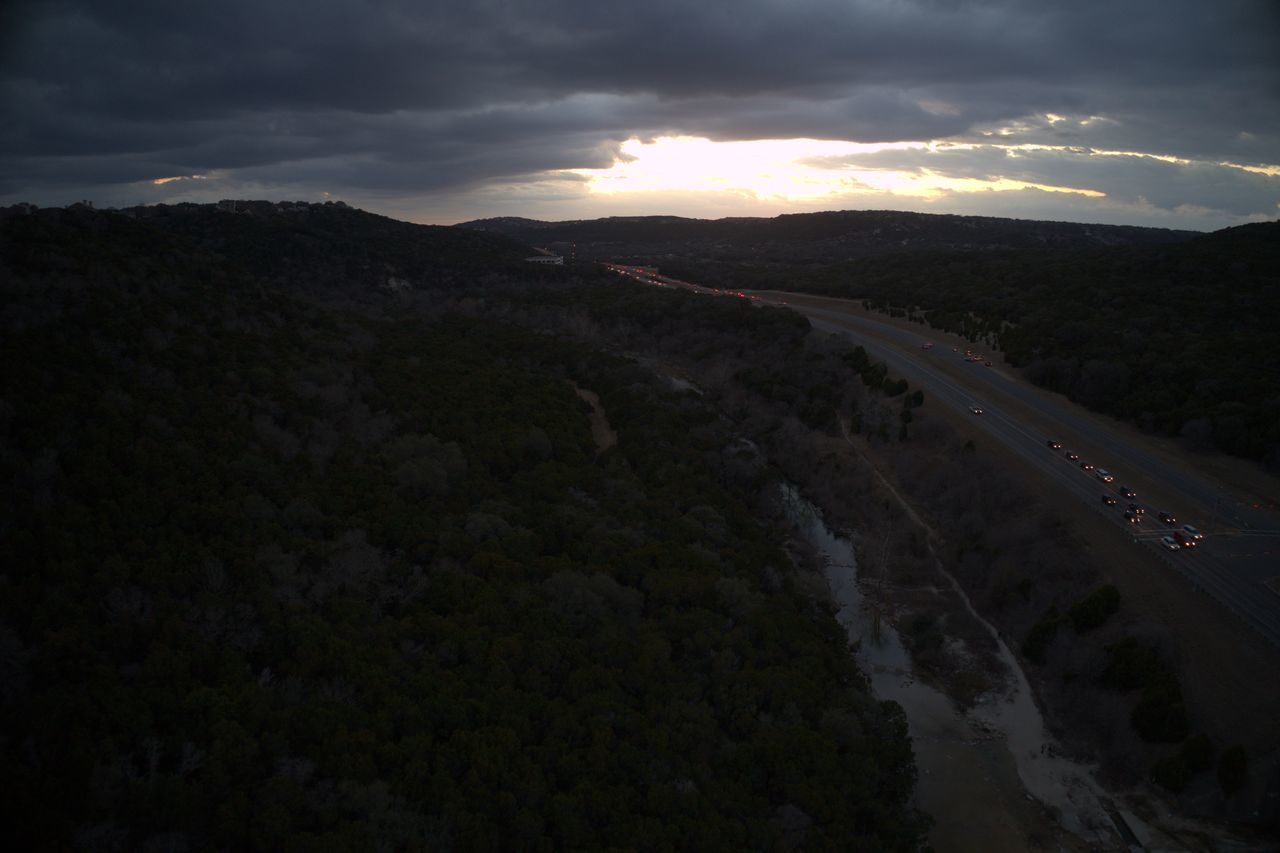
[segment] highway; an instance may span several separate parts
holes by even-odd
[[[931,334],[878,321],[853,310],[843,310],[839,301],[782,292],[728,292],[671,279],[648,270],[610,265],[614,271],[648,284],[749,299],[759,304],[783,305],[808,317],[815,328],[847,336],[928,395],[929,401],[950,406],[970,419],[970,423],[1028,462],[1055,488],[1075,497],[1111,521],[1117,533],[1159,555],[1169,567],[1224,606],[1274,646],[1280,647],[1280,525],[1272,511],[1229,494],[1224,487],[1189,467],[1167,463],[1101,419],[1002,370],[963,360],[964,354],[942,344],[921,348]],[[1197,548],[1168,551],[1159,540],[1185,524],[1192,524],[1206,535]],[[1130,501],[1115,491],[1123,485],[1139,492],[1135,502],[1148,510],[1137,525],[1127,522],[1122,513]],[[1108,485],[1064,457],[1070,451],[1115,475],[1116,481]],[[1167,527],[1155,517],[1160,510],[1175,514],[1178,524]],[[1107,506],[1100,499],[1105,492],[1117,497],[1117,506]],[[1048,448],[1049,438],[1063,443],[1061,451]],[[981,416],[969,412],[975,403],[983,409]]]

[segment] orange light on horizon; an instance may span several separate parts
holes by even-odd
[[[848,195],[886,195],[931,200],[953,193],[1000,192],[1028,189],[1104,198],[1105,193],[1094,189],[1059,186],[999,177],[989,178],[952,177],[933,169],[908,170],[859,167],[856,157],[892,150],[941,152],[970,146],[914,141],[886,143],[861,143],[833,140],[798,139],[718,142],[701,137],[660,137],[647,143],[633,137],[622,144],[620,155],[609,168],[570,170],[586,180],[590,193],[604,195],[673,191],[717,193],[764,200],[803,202]]]
[[[207,175],[195,174],[197,175],[183,175],[157,178],[152,180],[151,183],[158,186],[180,181],[199,180],[204,180],[209,179]]]

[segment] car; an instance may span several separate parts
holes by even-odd
[[[1117,487],[1117,492],[1123,497],[1130,499],[1136,498],[1137,494],[1136,492],[1126,486],[1122,485]]]
[[[1138,515],[1144,515],[1146,511],[1144,507],[1141,506],[1134,503],[1128,503],[1128,510]]]
[[[1051,449],[1062,449],[1063,445],[1059,442],[1051,439],[1047,441],[1047,446]]]
[[[1082,461],[1079,466],[1082,470],[1086,471],[1090,471],[1094,470],[1095,466],[1091,463]]]
[[[971,412],[977,415],[980,415],[984,413],[984,411],[981,407],[976,404],[971,404],[969,408]]]
[[[1097,468],[1094,473],[1096,478],[1104,482],[1110,483],[1114,481],[1114,477],[1110,472],[1105,469]]]
[[[1080,460],[1080,454],[1072,452],[1068,452],[1064,454],[1067,459],[1074,462]]]
[[[1129,510],[1124,510],[1124,516],[1127,521],[1132,524],[1136,524],[1140,521],[1140,517],[1136,514]]]
[[[1167,512],[1162,511],[1157,513],[1157,518],[1163,523],[1170,525],[1176,524],[1177,520],[1173,515]]]
[[[1184,524],[1181,529],[1184,535],[1193,540],[1199,540],[1204,538],[1203,534],[1194,527],[1193,526]]]
[[[1183,535],[1180,531],[1174,531],[1172,535],[1175,541],[1184,549],[1189,549],[1197,546],[1197,541],[1188,537]]]
[[[1112,495],[1108,494],[1103,494],[1101,497],[1102,502],[1106,505],[1111,506],[1115,506],[1118,502],[1116,497]]]
[[[1179,551],[1181,546],[1170,536],[1163,536],[1160,541],[1165,548],[1171,551]]]
[[[990,367],[994,366],[990,360],[986,360],[988,361],[985,361],[985,366]]]

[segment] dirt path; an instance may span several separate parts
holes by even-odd
[[[617,444],[617,433],[611,428],[605,412],[596,393],[578,386],[574,383],[570,382],[576,394],[590,405],[592,409],[590,420],[592,434],[598,456]]]
[[[841,417],[840,424],[842,433],[845,440],[863,462],[868,465],[881,484],[892,496],[898,505],[911,520],[927,534],[926,540],[931,555],[937,560],[933,547],[933,542],[937,537],[936,532],[917,514],[912,506],[896,489],[874,461],[861,451],[850,435],[846,421]],[[939,561],[938,566],[942,568]]]

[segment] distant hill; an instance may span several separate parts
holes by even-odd
[[[501,234],[461,233],[456,229],[408,223],[334,203],[317,204],[251,201],[217,205],[152,206],[124,211],[142,222],[181,235],[202,248],[234,261],[264,279],[315,290],[385,287],[393,279],[415,286],[447,286],[459,271],[519,264],[530,252],[526,245]]]
[[[924,251],[980,251],[1018,249],[1081,249],[1126,245],[1167,245],[1198,236],[1196,232],[1151,228],[884,211],[839,211],[760,218],[689,219],[671,216],[619,217],[551,223],[513,217],[478,220],[459,224],[457,228],[495,233],[562,251],[574,250],[579,258],[674,258],[684,260],[732,260],[762,263],[826,263],[885,254]]]
[[[118,257],[126,267],[163,257],[190,256],[192,263],[220,262],[260,283],[307,295],[357,299],[389,289],[450,289],[474,278],[477,274],[516,268],[530,276],[522,259],[530,254],[529,247],[508,236],[402,222],[335,203],[239,201],[214,204],[155,205],[117,210],[97,210],[86,207],[0,210],[5,245],[0,247],[11,264],[48,261],[50,257],[92,251],[100,263],[107,256]]]

